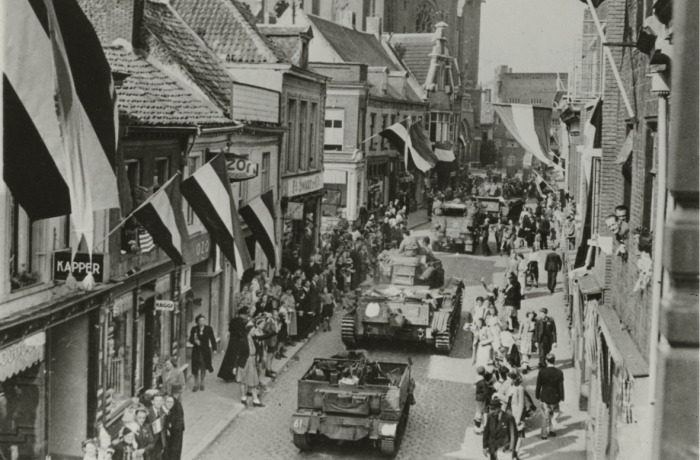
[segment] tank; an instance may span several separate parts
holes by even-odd
[[[390,285],[383,289],[374,289],[363,292],[356,304],[342,319],[341,334],[343,343],[351,350],[360,347],[368,348],[384,342],[412,342],[423,343],[440,353],[447,354],[451,352],[460,323],[463,283],[460,279],[451,278],[440,289],[430,289],[419,286]]]
[[[475,216],[476,210],[472,205],[461,203],[448,202],[442,204],[436,213],[432,218],[432,225],[431,229],[432,237],[432,249],[435,251],[458,253],[456,252],[473,253],[474,249]]]
[[[298,383],[297,409],[292,416],[290,430],[295,446],[303,451],[310,451],[321,437],[342,441],[357,441],[369,438],[381,452],[388,456],[394,456],[398,453],[408,420],[411,405],[415,403],[414,393],[415,383],[411,375],[411,362],[409,357],[408,363],[382,362],[372,362],[361,352],[351,352],[327,358],[317,358]]]

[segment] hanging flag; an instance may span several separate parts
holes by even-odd
[[[603,103],[601,98],[597,98],[592,104],[587,104],[585,109],[586,111],[586,120],[583,130],[583,153],[581,159],[583,165],[584,175],[587,184],[590,184],[592,163],[592,158],[602,156],[602,105]]]
[[[178,173],[166,182],[163,186],[138,208],[133,213],[143,229],[139,231],[139,245],[142,252],[147,252],[153,249],[154,245],[160,247],[173,261],[177,265],[183,265],[183,244],[187,233],[182,208],[177,201],[177,186],[179,182],[180,174]]]
[[[439,160],[443,162],[451,162],[455,160],[455,156],[451,144],[438,142],[439,143],[435,143],[435,149],[434,153]]]
[[[540,107],[534,107],[530,105],[520,104],[493,104],[493,107],[507,129],[515,139],[525,150],[547,166],[551,166],[552,161],[549,157],[550,148],[549,147],[552,108]]]
[[[4,179],[15,201],[35,220],[71,214],[79,242],[83,234],[91,241],[92,211],[119,207],[116,179],[111,164],[115,158],[117,139],[116,96],[110,70],[97,35],[75,0],[37,1],[20,0],[8,3],[3,10],[3,48],[4,144]]]
[[[188,178],[183,181],[180,186],[181,193],[208,231],[213,242],[219,246],[222,252],[242,278],[244,273],[254,267],[246,246],[228,177],[226,162],[223,154],[219,154]]]
[[[417,168],[424,172],[428,171],[437,164],[438,159],[432,151],[430,141],[421,126],[420,121],[412,124],[409,118],[392,125],[379,133],[379,135],[386,139],[400,152],[404,151],[404,158],[407,165],[410,156]]]
[[[554,192],[554,188],[552,188],[534,169],[533,171],[535,178],[535,185],[540,196],[544,197],[548,193]]]
[[[238,211],[250,229],[253,235],[265,254],[271,267],[275,268],[277,257],[277,249],[275,233],[274,202],[273,191],[271,190],[262,195],[253,199]]]

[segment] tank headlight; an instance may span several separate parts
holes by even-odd
[[[381,435],[387,437],[393,437],[396,435],[397,425],[395,424],[384,424],[382,425],[381,425],[379,430]]]

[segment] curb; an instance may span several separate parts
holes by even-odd
[[[431,222],[427,219],[424,220],[419,222],[418,222],[406,227],[409,230],[420,226],[425,224],[426,223]]]
[[[219,436],[224,432],[247,407],[238,401],[235,406],[225,418],[219,421],[215,427],[192,449],[187,454],[183,453],[182,460],[195,460],[200,457],[205,450],[214,443]],[[282,360],[273,360],[273,370],[277,369],[278,374],[288,363],[296,357],[315,336],[318,331],[313,331],[305,341],[298,345],[298,348],[288,357]],[[260,378],[260,382],[267,388],[272,381],[270,377],[265,376]],[[279,365],[275,365],[275,362],[279,362]]]

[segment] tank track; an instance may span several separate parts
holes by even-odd
[[[356,339],[355,330],[355,318],[352,316],[343,316],[341,324],[341,339],[344,344],[350,349],[357,348],[358,344]]]

